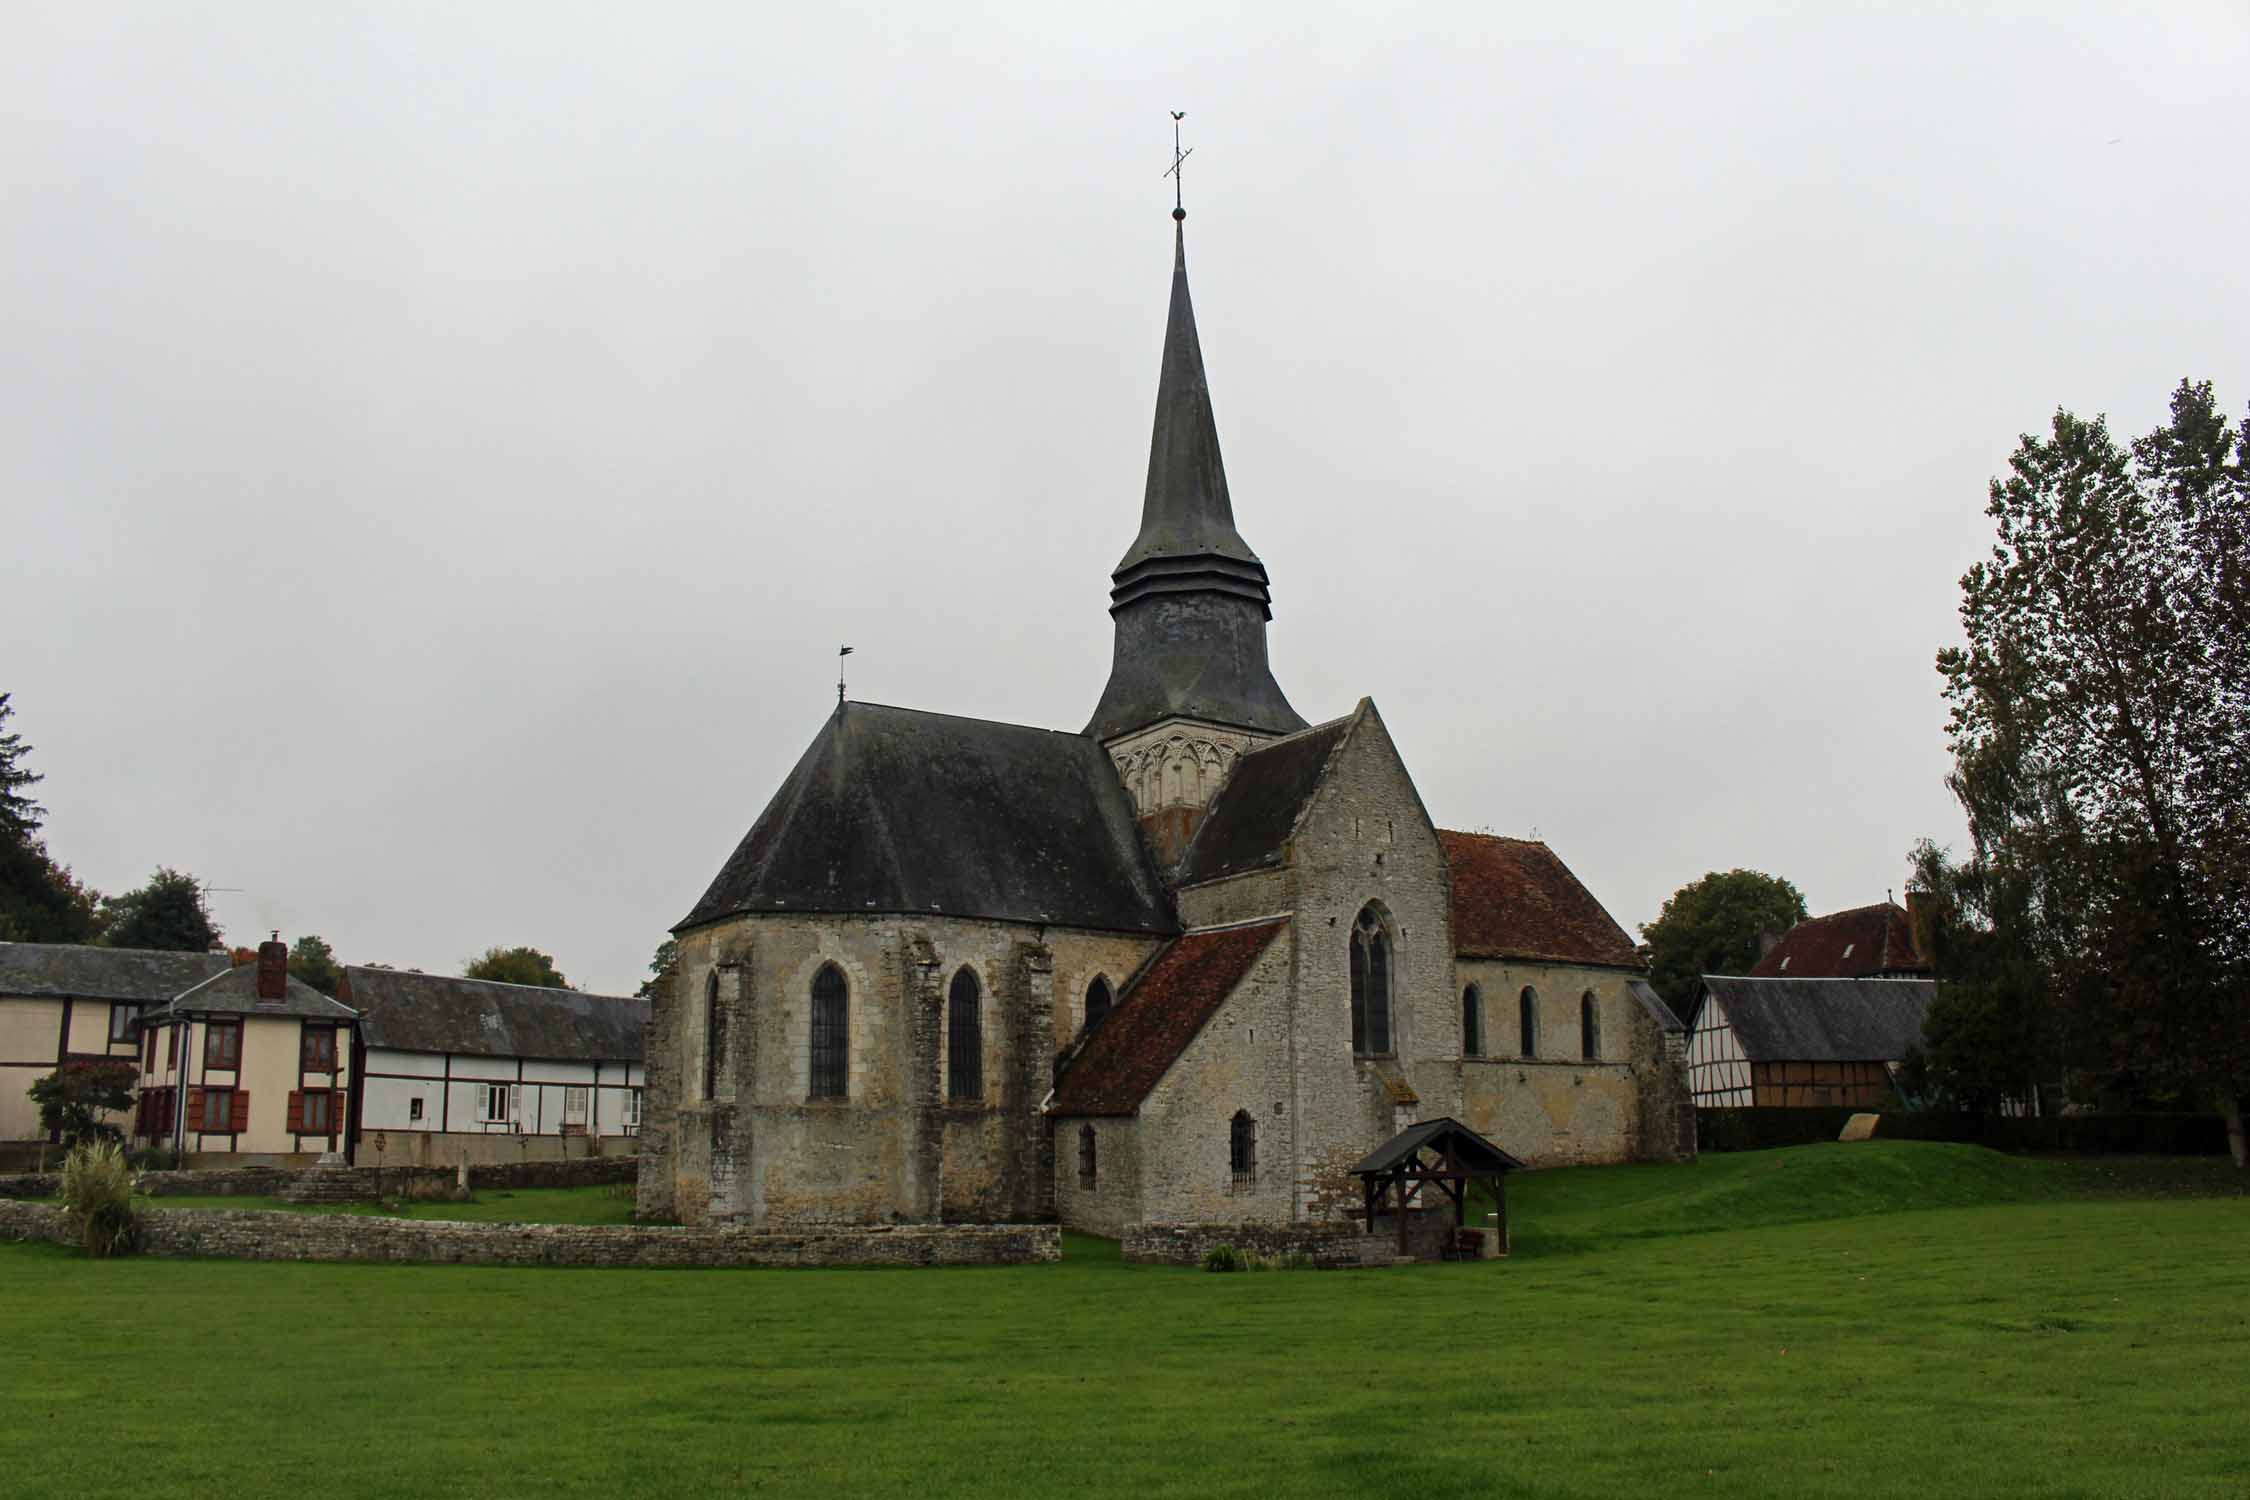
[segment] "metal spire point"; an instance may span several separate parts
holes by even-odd
[[[1175,208],[1172,215],[1176,222],[1184,220],[1186,216],[1182,194],[1183,175],[1181,169],[1182,164],[1193,148],[1181,149],[1181,123],[1184,119],[1184,111],[1172,111],[1175,133],[1175,151],[1172,165],[1164,175],[1172,177],[1175,183]]]

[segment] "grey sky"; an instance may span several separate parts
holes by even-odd
[[[231,937],[323,932],[346,958],[446,969],[491,942],[542,946],[582,985],[628,990],[832,707],[835,645],[849,640],[854,697],[1078,729],[1107,676],[1106,576],[1136,530],[1169,266],[1168,108],[1188,109],[1189,264],[1238,521],[1274,578],[1276,675],[1309,719],[1376,698],[1440,824],[1546,837],[1629,929],[1703,870],[1744,864],[1793,877],[1818,911],[1881,899],[1918,835],[1956,841],[1932,653],[1953,636],[1957,577],[1985,544],[1983,484],[2058,403],[2142,431],[2181,375],[2214,378],[2230,411],[2250,402],[2250,122],[2244,9],[1702,7],[1093,7],[88,5],[12,5],[0,67],[0,679],[37,754],[53,852],[107,890],[171,863],[208,879]]]

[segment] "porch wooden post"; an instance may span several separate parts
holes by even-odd
[[[1396,1184],[1398,1230],[1398,1247],[1401,1257],[1407,1256],[1410,1252],[1407,1212],[1407,1198],[1402,1165],[1399,1170],[1400,1174],[1395,1180]]]

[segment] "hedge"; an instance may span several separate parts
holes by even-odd
[[[2004,1151],[2054,1151],[2091,1154],[2222,1155],[2229,1150],[2223,1119],[2213,1114],[2089,1114],[2023,1118],[1922,1111],[1881,1111],[1878,1138],[1949,1141],[1981,1145]],[[1708,1151],[1752,1150],[1835,1140],[1855,1109],[1840,1106],[1697,1110],[1698,1148]]]

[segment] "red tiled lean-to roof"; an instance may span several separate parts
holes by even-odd
[[[1811,919],[1791,928],[1749,971],[1752,978],[1850,978],[1889,975],[1928,975],[1930,967],[1918,956],[1907,912],[1889,901]]]
[[[1638,969],[1645,967],[1626,933],[1544,842],[1448,830],[1437,831],[1452,871],[1454,946],[1459,956],[1520,959]]]
[[[1095,1029],[1058,1084],[1051,1111],[1057,1115],[1130,1116],[1287,924],[1282,918],[1251,925],[1184,934],[1164,948],[1113,1010]]]

